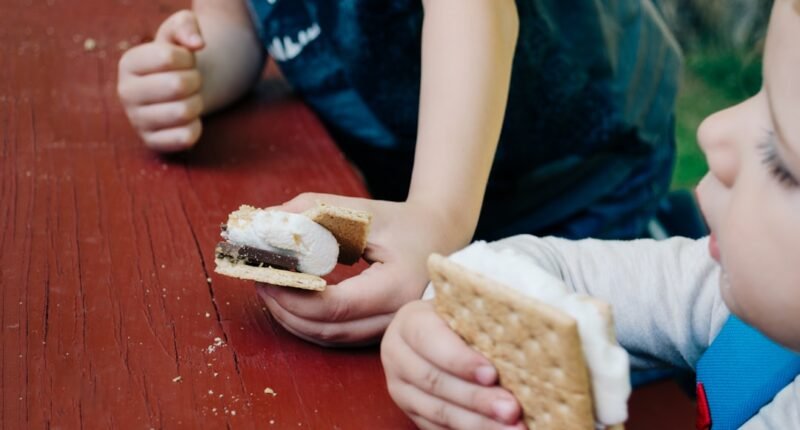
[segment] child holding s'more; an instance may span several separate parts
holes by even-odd
[[[468,244],[474,236],[491,239],[522,233],[580,237],[640,238],[668,187],[674,154],[673,109],[680,66],[680,51],[651,0],[627,0],[614,2],[545,0],[412,0],[384,1],[274,0],[193,0],[192,8],[174,13],[161,24],[153,41],[129,49],[120,59],[118,90],[125,112],[144,143],[155,151],[171,152],[191,149],[202,135],[203,115],[229,105],[248,92],[259,78],[266,58],[272,59],[297,95],[318,115],[346,155],[362,172],[373,199],[358,199],[326,194],[302,194],[280,208],[298,213],[318,201],[371,212],[373,221],[365,257],[372,267],[316,295],[262,284],[257,287],[275,320],[300,337],[322,344],[376,343],[399,306],[420,297],[427,283],[425,260],[431,252],[449,253]]]
[[[599,298],[613,305],[616,337],[629,354],[632,368],[676,367],[696,371],[699,411],[696,426],[701,429],[800,429],[800,279],[800,47],[800,4],[791,0],[774,1],[764,53],[763,87],[757,94],[739,104],[707,117],[696,133],[710,168],[696,189],[699,202],[712,234],[702,239],[673,238],[666,240],[607,241],[591,239],[573,241],[549,237],[515,236],[487,244],[492,249],[512,253],[559,278],[575,291]],[[497,383],[497,370],[488,360],[465,344],[435,312],[431,301],[415,301],[401,308],[382,341],[382,354],[389,390],[396,403],[423,429],[479,429],[524,428],[518,401]]]

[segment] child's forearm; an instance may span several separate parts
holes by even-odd
[[[502,126],[508,94],[513,56],[518,32],[518,18],[515,2],[511,0],[426,0],[423,30],[421,91],[416,155],[408,201],[425,202],[444,211],[442,215],[466,236],[460,239],[465,243],[471,238],[476,226],[491,166]]]
[[[226,106],[239,98],[252,87],[259,77],[263,67],[265,56],[259,42],[244,0],[193,0],[193,8],[197,16],[206,46],[197,56],[198,67],[203,78],[202,91],[204,106],[203,113],[209,113]]]

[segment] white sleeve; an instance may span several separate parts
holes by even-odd
[[[740,429],[747,430],[788,429],[800,429],[800,375],[793,382],[779,392],[772,402],[763,407],[757,414],[743,425]]]
[[[696,362],[717,334],[729,314],[718,291],[719,266],[708,254],[708,239],[694,240],[683,238],[672,238],[667,240],[605,241],[590,239],[577,241],[521,235],[490,243],[491,247],[498,249],[511,249],[561,279],[577,292],[594,296],[609,302],[613,309],[617,337],[622,345],[631,355],[631,364],[635,369],[668,365],[694,369]]]

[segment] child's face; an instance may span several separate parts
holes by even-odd
[[[708,160],[710,171],[698,186],[698,197],[712,232],[709,251],[724,267],[720,283],[723,299],[733,312],[774,339],[795,350],[800,350],[800,184],[800,49],[800,14],[795,11],[794,0],[777,0],[773,8],[764,57],[764,87],[758,94],[742,103],[708,117],[698,129],[698,139]]]

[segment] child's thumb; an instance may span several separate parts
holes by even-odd
[[[191,10],[182,10],[172,15],[162,24],[157,33],[155,39],[161,41],[181,46],[192,51],[198,50],[203,48],[205,44],[196,15]]]

